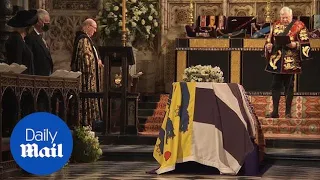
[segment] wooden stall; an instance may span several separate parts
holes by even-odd
[[[56,78],[41,76],[34,76],[19,74],[0,73],[0,127],[1,125],[0,148],[2,153],[0,153],[0,159],[2,170],[3,171],[10,169],[17,168],[16,162],[12,159],[10,151],[10,136],[16,123],[25,116],[34,112],[41,111],[49,112],[57,115],[65,121],[71,129],[74,126],[79,124],[79,79]]]

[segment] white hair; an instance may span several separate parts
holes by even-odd
[[[44,17],[45,16],[49,16],[49,13],[44,9],[38,9],[37,12],[38,18],[42,20]]]
[[[286,7],[284,7],[280,10],[280,14],[288,13],[291,17],[292,15],[292,9],[288,7],[284,6]]]

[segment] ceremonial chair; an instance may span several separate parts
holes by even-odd
[[[243,38],[248,37],[249,34],[251,34],[251,25],[252,23],[256,23],[256,17],[252,16],[229,16],[227,19],[226,25],[226,29],[225,33],[221,33],[219,34],[223,37],[236,38]]]
[[[219,19],[220,16],[218,16],[205,15],[201,16],[198,16],[196,23],[192,25],[187,25],[185,26],[186,32],[188,37],[217,37],[216,28],[217,30]],[[224,18],[224,16],[221,16],[222,17]]]
[[[251,23],[255,23],[256,22],[256,18],[252,16],[245,16],[241,17],[233,16],[226,17],[222,15],[216,16],[212,16],[209,15],[205,16],[198,16],[197,20],[196,25],[187,25],[185,26],[186,32],[188,37],[196,37],[219,38],[242,38],[247,37],[247,35],[251,33]]]
[[[309,16],[293,16],[293,19],[302,21],[305,25],[308,30],[310,30],[314,27],[312,27],[313,18],[312,18]]]

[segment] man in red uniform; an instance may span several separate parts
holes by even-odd
[[[291,104],[293,99],[293,95],[294,75],[301,73],[301,62],[310,59],[310,52],[311,50],[308,35],[308,31],[304,23],[298,20],[293,20],[292,10],[287,7],[283,7],[280,11],[280,21],[276,21],[272,26],[268,37],[265,46],[265,54],[267,61],[267,65],[265,70],[273,74],[272,89],[273,111],[266,116],[269,118],[279,118],[278,107],[282,88],[284,87],[286,99],[286,105],[285,114],[286,118],[291,118]],[[276,42],[276,36],[289,36],[289,43],[283,46],[280,42]]]

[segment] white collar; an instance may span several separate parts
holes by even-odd
[[[40,34],[35,27],[34,30],[37,34],[37,35],[41,35]]]

